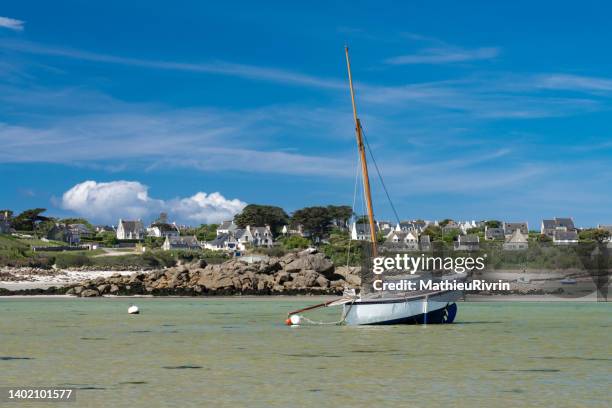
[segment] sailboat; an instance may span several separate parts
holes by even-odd
[[[287,324],[294,325],[299,324],[302,320],[300,313],[322,307],[342,306],[342,317],[338,323],[350,325],[379,325],[452,323],[457,313],[457,306],[455,302],[464,295],[462,291],[455,290],[395,292],[376,291],[372,293],[364,293],[356,294],[354,290],[346,290],[342,298],[326,302],[294,311],[288,314]],[[363,132],[357,112],[348,47],[345,47],[345,52],[356,137],[361,166],[364,196],[367,207],[372,259],[378,256],[376,231]]]

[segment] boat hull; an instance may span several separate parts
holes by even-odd
[[[459,291],[444,291],[430,294],[407,298],[379,299],[358,300],[353,303],[343,305],[344,320],[347,325],[383,325],[406,324],[427,324],[452,323],[456,314],[457,307],[455,303],[463,293]]]

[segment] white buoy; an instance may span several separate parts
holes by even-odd
[[[298,315],[292,315],[290,318],[291,325],[299,325],[301,321],[301,317]]]
[[[134,305],[131,305],[128,309],[128,314],[139,314],[139,310],[138,306]]]

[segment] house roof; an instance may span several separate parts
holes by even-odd
[[[575,231],[567,231],[558,230],[554,231],[554,241],[574,241],[578,240],[578,233]]]
[[[479,243],[479,238],[477,235],[473,234],[468,234],[466,235],[460,235],[458,238],[458,242],[461,243]]]
[[[504,222],[504,229],[510,229],[514,230],[519,229],[523,229],[527,230],[528,228],[528,223],[526,222]]]
[[[485,235],[486,237],[490,237],[503,236],[504,234],[504,230],[501,228],[491,228],[487,227],[485,230]]]
[[[369,234],[370,232],[370,228],[369,224],[365,223],[357,223],[359,224],[354,224],[357,234]]]
[[[144,230],[144,228],[143,224],[140,220],[134,221],[132,221],[120,220],[120,223],[123,227],[124,231],[129,232],[135,232]]]
[[[520,229],[516,228],[518,229],[515,229],[511,236],[506,240],[506,243],[526,243],[528,242],[527,237],[526,235],[522,233]]]
[[[216,246],[218,246],[222,245],[227,241],[230,239],[230,234],[221,234],[211,241],[209,241],[209,244]]]
[[[415,239],[417,239],[417,235],[413,233],[411,232],[413,231],[394,231],[389,235],[388,240],[392,240],[394,236],[403,241],[405,239],[410,235],[411,236]]]
[[[228,221],[223,221],[221,225],[216,229],[220,230],[227,230],[231,228],[232,226],[236,226],[235,225],[232,219]]]
[[[574,223],[572,219],[570,218],[555,218],[556,225],[561,227],[565,227],[568,229],[574,229]]]
[[[268,226],[260,227],[255,227],[249,226],[250,229],[253,235],[254,234],[259,233],[260,235],[264,235],[265,233],[269,233],[271,232]]]
[[[570,218],[560,218],[556,217],[552,220],[543,220],[542,222],[544,226],[545,229],[553,229],[559,227],[564,227],[568,229],[568,230],[572,230],[575,229],[574,223],[572,219]]]
[[[155,227],[159,228],[161,232],[172,231],[178,231],[178,229],[176,226],[176,225],[165,223],[155,223],[151,225],[152,228]]]
[[[167,238],[172,246],[199,246],[199,242],[195,236],[169,236],[171,237],[167,237]]]

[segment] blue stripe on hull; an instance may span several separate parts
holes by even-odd
[[[452,303],[444,308],[430,312],[404,318],[397,319],[374,323],[370,323],[369,325],[388,325],[411,324],[441,324],[452,323],[456,317],[457,309],[456,303]]]

